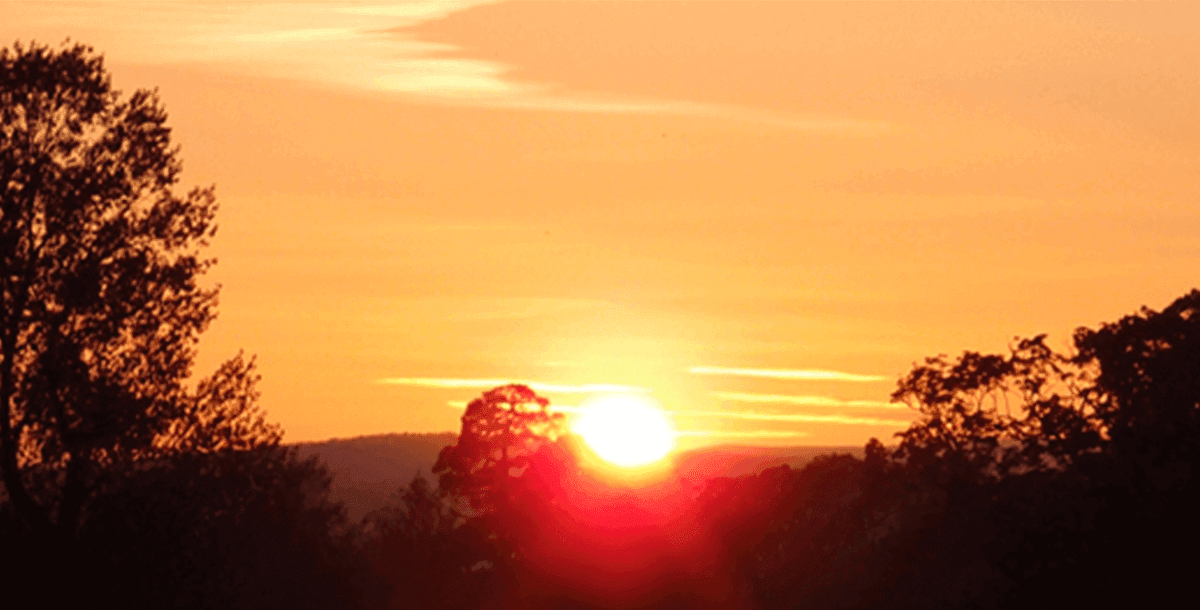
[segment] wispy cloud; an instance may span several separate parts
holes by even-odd
[[[705,417],[746,420],[800,423],[815,423],[849,425],[900,427],[906,427],[911,423],[905,420],[839,415],[826,415],[779,413],[763,413],[746,411],[676,410],[666,412],[670,414],[697,417]]]
[[[815,115],[808,116],[782,113],[740,106],[675,100],[638,99],[634,98],[619,99],[552,93],[546,88],[526,85],[522,87],[513,86],[509,90],[520,95],[498,96],[482,101],[491,107],[599,114],[632,114],[698,117],[754,124],[794,131],[821,132],[835,132],[847,135],[871,135],[893,130],[894,126],[884,122]],[[493,64],[497,80],[507,70]]]
[[[350,28],[302,28],[271,31],[261,31],[230,35],[228,40],[235,42],[248,43],[284,44],[290,43],[325,42],[349,40],[357,36],[357,32]]]
[[[485,4],[487,0],[413,0],[397,1],[386,1],[364,2],[355,6],[335,7],[335,11],[348,14],[381,17],[386,17],[416,19],[427,19],[439,16],[474,5]]]
[[[555,403],[551,403],[549,406],[549,410],[553,412],[572,413],[579,413],[585,409],[577,405],[567,405]],[[460,400],[447,401],[447,405],[453,408],[460,409],[465,409],[468,405],[470,401]]]
[[[613,384],[584,384],[572,385],[494,378],[436,378],[414,377],[381,378],[376,382],[382,384],[434,388],[456,389],[465,388],[491,388],[516,383],[524,384],[534,390],[551,393],[648,393],[649,389],[632,386]]]
[[[764,125],[789,130],[867,135],[895,129],[887,123],[828,116],[787,114],[758,108],[690,101],[563,91],[557,83],[517,80],[515,66],[488,59],[466,57],[458,46],[415,39],[406,28],[493,0],[369,0],[358,2],[319,2],[266,0],[208,3],[167,0],[116,0],[107,2],[65,3],[16,3],[0,27],[0,33],[37,31],[49,36],[86,31],[104,46],[109,59],[142,64],[200,63],[242,73],[297,79],[345,88],[393,93],[444,105],[463,105],[576,113],[692,116]]]
[[[687,369],[689,373],[700,375],[711,375],[749,377],[794,380],[842,381],[851,382],[873,382],[884,381],[887,377],[876,375],[868,375],[816,369],[772,369],[740,368],[709,366],[697,366]]]
[[[784,395],[718,391],[711,393],[724,400],[731,401],[755,403],[785,404],[820,407],[826,407],[900,410],[907,409],[905,405],[880,401],[860,400],[842,400],[824,396],[802,395]]]
[[[810,423],[890,427],[906,427],[911,423],[905,420],[867,417],[834,415],[762,413],[749,411],[682,410],[663,410],[664,415],[676,416],[786,423]],[[581,413],[586,407],[575,405],[560,405],[551,403],[550,410],[566,413]],[[450,407],[462,409],[468,405],[468,401],[453,400],[446,402]]]
[[[774,431],[764,430],[742,431],[702,430],[681,430],[674,433],[678,437],[713,437],[736,438],[797,438],[810,436],[810,433],[799,431]]]
[[[517,93],[518,86],[502,78],[508,70],[505,66],[493,62],[465,59],[433,58],[420,58],[396,61],[387,68],[386,73],[374,77],[373,82],[379,89],[394,92],[420,94],[438,97],[466,98],[478,101],[488,99],[495,102],[497,97]]]

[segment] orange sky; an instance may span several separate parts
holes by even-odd
[[[1112,320],[1143,305],[1159,308],[1200,282],[1200,121],[1200,11],[1195,4],[911,4],[357,1],[260,2],[0,2],[0,39],[57,42],[68,36],[102,50],[120,88],[159,87],[183,152],[186,185],[216,183],[222,207],[213,279],[223,284],[220,319],[204,338],[202,370],[243,348],[259,357],[264,405],[294,441],[394,431],[457,430],[461,405],[496,380],[533,382],[557,404],[573,405],[618,386],[641,388],[671,412],[689,442],[856,444],[900,430],[911,414],[885,404],[897,377],[927,354],[1004,349],[1013,336],[1052,332],[1052,343],[1065,348],[1071,328]]]

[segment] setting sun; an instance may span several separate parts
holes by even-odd
[[[603,398],[589,404],[571,427],[600,458],[612,464],[623,467],[644,466],[659,461],[673,448],[674,434],[672,427],[660,410],[638,397],[627,395],[617,395]]]

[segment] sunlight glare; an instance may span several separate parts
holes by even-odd
[[[642,398],[629,395],[614,395],[597,400],[589,404],[572,426],[572,431],[584,439],[588,446],[602,459],[617,466],[629,468],[649,465],[661,460],[674,446],[674,431],[662,412]]]

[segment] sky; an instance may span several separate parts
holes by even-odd
[[[875,436],[887,441],[915,416],[906,406],[887,403],[898,378],[929,355],[1006,350],[1015,337],[1049,332],[1051,345],[1067,350],[1072,329],[1112,321],[1143,306],[1159,309],[1200,283],[1200,31],[1200,6],[1193,3],[1015,4],[663,2],[249,1],[0,2],[0,42],[79,40],[101,51],[119,89],[159,88],[185,164],[182,186],[215,184],[221,207],[211,280],[222,285],[220,316],[201,341],[200,373],[242,350],[258,357],[263,405],[292,442],[390,432],[456,431],[464,403],[496,384],[523,381],[567,411],[612,392],[643,395],[668,412],[684,443],[858,445]]]

